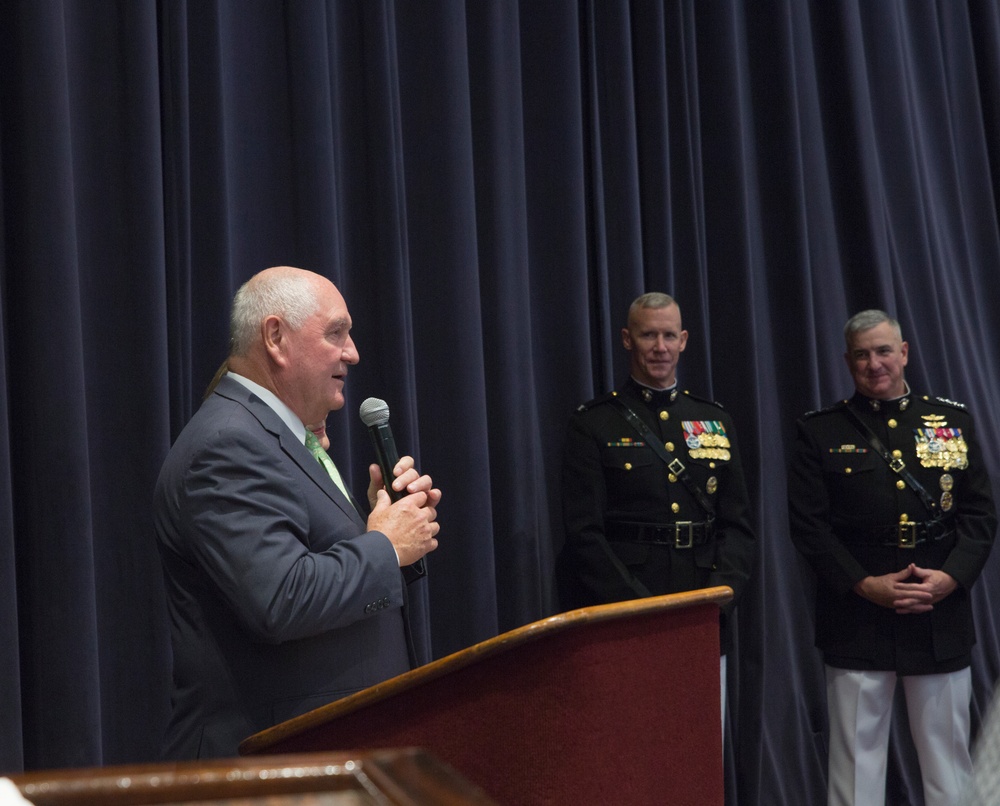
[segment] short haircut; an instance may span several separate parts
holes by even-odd
[[[272,273],[253,277],[241,286],[234,297],[230,320],[231,356],[245,356],[252,345],[261,335],[260,327],[265,318],[276,314],[294,331],[302,327],[307,319],[318,310],[318,302],[312,278],[308,273]]]
[[[902,342],[902,334],[899,322],[883,311],[876,309],[869,309],[857,313],[848,320],[844,328],[844,337],[847,348],[851,349],[853,336],[857,334],[871,329],[883,323],[888,323]]]
[[[627,321],[631,323],[636,313],[641,309],[661,309],[677,304],[674,298],[666,293],[658,292],[648,292],[636,298],[631,304],[629,308]]]

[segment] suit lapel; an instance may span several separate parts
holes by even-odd
[[[282,449],[324,493],[354,521],[364,529],[366,525],[355,506],[336,486],[324,468],[308,450],[304,445],[296,440],[281,423],[283,433],[276,434]]]
[[[230,378],[222,377],[214,393],[219,394],[243,405],[276,440],[282,452],[286,454],[321,491],[353,521],[363,529],[367,529],[366,523],[361,514],[351,501],[338,489],[323,467],[303,444],[298,441],[278,415],[262,400],[240,383]]]

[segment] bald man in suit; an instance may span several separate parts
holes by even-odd
[[[439,490],[404,457],[394,469],[393,489],[405,495],[392,503],[377,465],[370,466],[369,516],[359,514],[337,471],[320,463],[307,424],[324,423],[329,412],[343,407],[347,369],[359,362],[346,303],[334,285],[321,275],[289,267],[276,267],[257,274],[238,291],[233,304],[229,369],[179,436],[163,465],[154,496],[154,519],[165,576],[173,652],[173,711],[165,739],[164,756],[173,759],[235,755],[240,741],[248,735],[406,671],[415,663],[405,612],[407,593],[402,568],[411,568],[437,546]]]

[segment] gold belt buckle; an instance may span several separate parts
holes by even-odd
[[[675,539],[674,546],[678,549],[690,549],[693,545],[693,521],[679,521],[674,523],[675,529]],[[686,534],[683,530],[682,527],[686,527]]]
[[[917,524],[914,522],[909,522],[905,523],[901,523],[897,525],[897,548],[912,549],[916,547],[916,530]]]

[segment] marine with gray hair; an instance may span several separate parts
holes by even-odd
[[[898,322],[882,310],[865,310],[851,317],[845,326],[845,360],[856,390],[850,398],[800,418],[788,475],[788,497],[792,540],[815,572],[815,642],[824,657],[829,725],[828,800],[830,806],[881,806],[885,801],[887,757],[894,694],[900,682],[918,756],[926,806],[954,806],[970,778],[971,649],[975,641],[970,594],[991,550],[997,523],[991,488],[972,416],[963,405],[942,398],[914,395],[904,376],[910,353]]]

